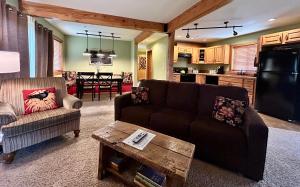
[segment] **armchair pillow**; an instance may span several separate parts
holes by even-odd
[[[7,103],[1,103],[0,101],[0,128],[2,125],[6,125],[13,122],[17,121],[17,118],[15,113],[12,107]]]
[[[138,104],[148,104],[150,103],[149,96],[149,88],[145,87],[132,87],[132,92],[131,94],[132,102],[137,105]]]
[[[234,100],[229,98],[226,98],[221,96],[217,96],[216,98],[214,107],[213,112],[213,118],[214,118],[219,121],[224,122],[234,127],[239,126],[242,124],[243,120],[242,120],[244,112],[245,112],[247,104],[245,101]]]
[[[56,91],[54,87],[52,88],[44,88],[29,90],[23,90],[23,94],[24,104],[25,114],[30,114],[36,112],[40,112],[48,110],[50,110],[58,108],[58,105],[56,101],[56,97],[55,95]]]

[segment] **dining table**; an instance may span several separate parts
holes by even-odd
[[[96,84],[100,82],[111,81],[113,85],[114,84],[117,85],[117,94],[118,92],[121,96],[122,94],[122,88],[123,78],[118,76],[114,77],[113,76],[111,80],[105,79],[99,79],[97,78],[89,79],[90,83],[91,82],[97,83]],[[83,95],[83,87],[84,81],[83,83],[82,79],[77,78],[76,81],[77,91],[76,93],[78,98],[81,95]]]

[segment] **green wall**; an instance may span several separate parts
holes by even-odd
[[[258,38],[262,35],[269,34],[277,32],[279,32],[293,29],[300,28],[300,23],[298,24],[297,24],[281,27],[276,28],[262,31],[249,34],[235,37],[230,38],[214,42],[206,44],[209,46],[221,45],[228,44],[239,44],[253,42],[257,42]]]
[[[19,5],[18,0],[6,0],[6,3],[16,7],[17,9],[18,7],[18,3]]]
[[[71,71],[87,71],[96,72],[97,68],[93,65],[89,65],[90,58],[82,55],[83,52],[86,48],[86,37],[70,36],[65,36],[65,54],[66,58],[65,69]],[[115,50],[117,57],[113,59],[113,66],[101,66],[99,71],[106,72],[111,72],[119,74],[122,72],[132,72],[131,66],[132,62],[131,41],[123,41],[115,40]],[[94,49],[99,50],[99,38],[89,38],[89,49]],[[112,40],[106,39],[102,39],[102,50],[111,50],[112,46]]]
[[[153,73],[152,78],[155,79],[162,80],[166,80],[167,78],[167,72],[168,54],[168,37],[166,36],[147,46],[147,50],[152,50],[152,57],[153,67],[152,71]]]

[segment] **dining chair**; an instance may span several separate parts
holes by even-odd
[[[92,95],[92,101],[94,101],[95,95],[95,89],[97,85],[96,83],[95,74],[94,72],[78,72],[77,75],[79,82],[80,88],[77,89],[80,89],[79,94],[80,92],[79,98],[81,99],[84,93],[84,91],[91,91]]]
[[[100,100],[100,95],[101,91],[109,91],[110,97],[110,101],[112,98],[112,79],[113,73],[107,72],[103,72],[101,73],[97,73],[98,83],[98,100]]]

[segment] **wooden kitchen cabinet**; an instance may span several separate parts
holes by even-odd
[[[242,77],[239,78],[235,77],[219,77],[219,85],[234,86],[241,87],[245,88],[248,92],[249,101],[250,105],[254,105],[255,101],[255,97],[256,81],[255,79],[246,78]]]
[[[277,32],[279,33],[276,33],[265,35],[262,36],[262,44],[263,46],[270,45],[275,45],[282,44],[283,40],[283,33],[281,32]]]
[[[192,62],[190,63],[194,64],[198,64],[201,62],[199,62],[200,48],[192,48]]]
[[[300,29],[293,29],[295,30],[291,30],[283,32],[283,44],[293,43],[300,42]]]
[[[176,82],[180,82],[180,74],[173,74],[173,81]]]
[[[174,46],[174,59],[173,60],[175,64],[178,60],[178,47],[176,46]]]
[[[205,53],[205,63],[208,64],[213,64],[215,61],[215,48],[213,47],[208,47],[210,48],[206,48]]]
[[[229,64],[230,62],[230,46],[228,45],[223,45],[221,46],[217,46],[206,48],[205,53],[205,59],[206,57],[205,63],[210,64]]]
[[[198,74],[197,76],[196,74],[196,83],[201,84],[206,84],[206,75],[202,75]]]
[[[178,46],[178,53],[187,53],[192,54],[193,50],[193,48],[191,47],[180,46],[179,48]]]

